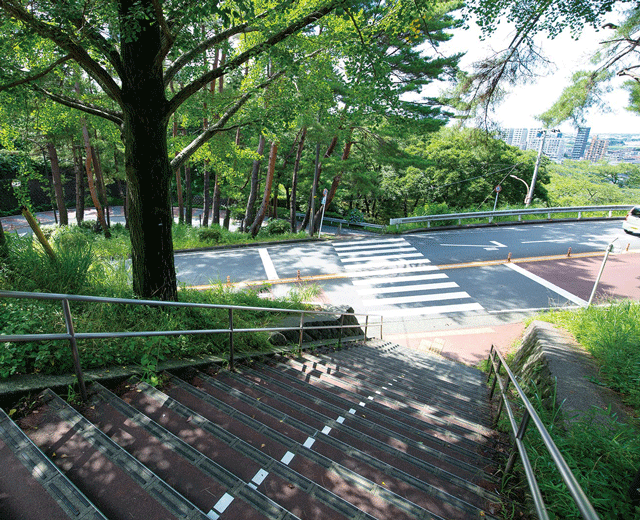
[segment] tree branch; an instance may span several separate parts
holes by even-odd
[[[247,23],[244,23],[217,34],[214,36],[205,40],[188,52],[182,55],[173,62],[165,72],[164,78],[165,86],[168,85],[178,72],[191,61],[196,57],[200,55],[207,50],[225,41],[235,35],[246,31],[249,27]]]
[[[89,114],[103,118],[113,122],[119,126],[123,124],[123,117],[122,113],[101,107],[88,103],[82,102],[76,99],[49,91],[43,88],[33,85],[33,88],[37,91],[43,94],[55,102],[71,108],[79,110]]]
[[[249,60],[265,52],[274,46],[300,30],[330,13],[345,1],[343,0],[331,0],[330,3],[319,9],[292,23],[280,31],[274,34],[262,43],[257,44],[216,69],[210,71],[191,83],[187,85],[172,98],[169,103],[167,115],[171,115],[176,110],[188,99],[207,84],[235,69]]]
[[[194,153],[214,135],[219,132],[226,130],[225,125],[253,95],[253,90],[244,94],[232,105],[226,111],[215,124],[205,130],[180,152],[174,158],[171,162],[171,169],[174,170],[180,167]],[[257,86],[255,90],[265,88],[275,80],[283,75],[285,71],[283,70],[274,75],[264,82]]]
[[[163,35],[162,47],[155,59],[155,65],[159,66],[167,55],[172,46],[175,41],[175,36],[171,31],[164,16],[162,6],[158,0],[152,0],[152,4],[153,6],[155,19],[161,29],[162,37]]]
[[[27,11],[15,0],[0,0],[0,8],[8,15],[25,24],[41,36],[51,41],[68,52],[71,57],[95,80],[99,83],[102,89],[119,104],[121,104],[121,92],[120,88],[111,76],[98,62],[93,59],[85,49],[73,41],[70,35],[59,29],[38,19],[31,13]]]
[[[69,55],[67,55],[57,60],[52,64],[41,71],[30,76],[28,76],[4,85],[0,85],[0,92],[10,89],[23,84],[32,82],[48,74],[53,70],[59,65],[68,61],[73,58]]]

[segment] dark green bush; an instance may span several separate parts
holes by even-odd
[[[290,232],[290,222],[286,220],[280,219],[271,219],[264,228],[263,232],[270,236],[277,235],[285,234]]]
[[[218,226],[213,226],[206,228],[200,228],[198,231],[198,239],[204,242],[211,243],[220,243],[223,237],[222,229]]]

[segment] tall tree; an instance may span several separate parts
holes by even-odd
[[[514,36],[506,47],[477,62],[473,70],[461,78],[459,93],[460,107],[472,111],[480,106],[485,122],[492,105],[501,100],[505,87],[536,74],[541,63],[546,64],[551,60],[542,55],[536,43],[536,36],[554,38],[563,32],[569,32],[577,39],[586,25],[602,31],[601,50],[593,58],[594,69],[574,72],[571,84],[552,107],[540,117],[546,127],[550,127],[569,120],[581,125],[584,117],[584,110],[600,102],[600,96],[612,78],[618,76],[631,78],[626,87],[630,93],[630,109],[638,111],[634,106],[634,98],[640,91],[640,77],[637,73],[640,56],[640,7],[635,0],[547,0],[539,2],[518,2],[514,0],[469,0],[466,4],[467,14],[475,19],[485,35],[491,35],[502,21],[507,20],[514,26]]]
[[[296,4],[284,3],[255,14],[254,7],[247,4],[220,4],[208,1],[186,4],[161,3],[157,0],[112,0],[79,4],[48,1],[0,0],[0,7],[5,17],[3,38],[12,38],[14,33],[27,34],[33,39],[39,38],[55,47],[44,64],[40,48],[35,46],[27,67],[17,67],[11,77],[3,76],[1,89],[37,82],[65,62],[73,59],[108,97],[103,104],[89,103],[46,88],[43,92],[56,101],[112,121],[120,127],[125,150],[126,176],[131,195],[130,208],[130,231],[132,246],[133,290],[140,296],[175,300],[178,296],[171,233],[172,221],[169,189],[172,173],[200,146],[221,129],[251,95],[249,90],[227,109],[218,122],[203,132],[169,163],[167,143],[167,125],[172,114],[207,84],[234,70],[334,11],[345,0],[329,0],[323,3],[307,2]],[[170,99],[167,94],[168,83],[211,48],[250,29],[260,36],[251,47],[227,57],[223,65],[186,78],[184,86]],[[209,32],[200,35],[189,21],[196,19],[209,20]]]

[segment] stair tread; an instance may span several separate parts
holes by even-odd
[[[17,425],[0,409],[0,471],[0,511],[3,517],[15,520],[39,520],[44,517],[51,520],[84,519],[107,520],[100,512],[44,455],[28,438]]]
[[[126,518],[132,515],[137,518],[198,519],[205,520],[206,516],[177,494],[150,471],[142,466],[51,391],[44,391],[40,413],[32,416],[25,432],[69,478],[109,519]]]
[[[371,479],[381,479],[380,472],[412,485],[416,485],[414,481],[417,476],[436,490],[441,489],[479,507],[485,507],[487,499],[498,501],[498,496],[493,495],[483,488],[456,475],[443,470],[438,465],[428,464],[398,451],[356,431],[349,436],[339,430],[346,430],[347,417],[338,416],[335,420],[317,411],[312,413],[313,402],[298,403],[294,400],[277,393],[261,384],[239,380],[245,374],[231,375],[225,372],[220,379],[202,374],[196,376],[200,384],[200,388],[210,393],[217,390],[215,396],[231,405],[231,399],[240,399],[254,408],[253,413],[262,413],[269,414],[280,422],[290,424],[320,442],[315,444],[313,449],[352,468],[359,468],[357,472],[369,471]],[[488,485],[487,479],[480,477],[475,480]],[[448,500],[448,496],[442,496],[442,500]],[[436,493],[427,489],[425,492]],[[242,388],[232,383],[238,383]]]

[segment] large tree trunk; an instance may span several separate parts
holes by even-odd
[[[334,197],[341,180],[345,170],[341,170],[340,173],[335,176],[333,180],[330,188],[328,191],[325,207],[325,210],[331,203]],[[346,161],[349,157],[352,145],[352,141],[348,140],[345,144],[345,146],[341,160]],[[315,214],[314,221],[314,230],[319,229],[321,218],[322,220],[322,211],[320,210]]]
[[[98,196],[97,189],[93,180],[91,147],[87,127],[84,123],[82,130],[85,147],[86,158],[85,161],[85,166],[87,177],[88,185],[93,203],[96,210],[98,222],[102,228],[106,238],[110,238],[110,234]]]
[[[185,191],[184,196],[186,200],[185,207],[185,222],[188,226],[192,226],[193,220],[193,197],[192,188],[191,169],[188,163],[185,167]]]
[[[252,237],[255,237],[258,233],[266,215],[270,200],[271,190],[274,178],[277,149],[277,144],[272,141],[270,149],[268,169],[267,175],[265,183],[264,194],[262,203],[254,222],[251,227],[250,232]]]
[[[126,174],[130,193],[130,232],[132,247],[132,265],[133,287],[135,294],[144,298],[157,298],[165,300],[177,300],[177,286],[171,229],[173,222],[171,207],[170,188],[172,173],[168,158],[167,136],[168,114],[162,70],[162,60],[148,60],[149,55],[159,55],[162,48],[161,29],[155,20],[137,17],[139,4],[130,0],[122,0],[119,5],[122,17],[135,19],[139,30],[134,38],[123,38],[121,43],[125,75],[122,84],[122,101],[124,117],[122,132],[125,149]]]
[[[210,184],[210,172],[205,163],[204,181],[203,192],[204,203],[202,219],[202,227],[208,227],[209,216],[210,212],[211,203]]]
[[[241,228],[242,231],[248,231],[248,228],[253,224],[254,218],[254,207],[257,195],[259,180],[259,173],[261,161],[259,159],[253,161],[250,186],[250,190],[244,219]],[[259,155],[263,155],[264,151],[265,141],[264,136],[261,134],[259,138],[259,142],[257,152]]]
[[[293,233],[297,232],[296,205],[297,190],[298,174],[307,131],[307,126],[303,127],[297,150],[296,159],[295,159],[292,177],[292,182],[290,204],[290,218],[291,232]]]
[[[60,224],[64,226],[68,226],[68,215],[65,203],[62,183],[57,152],[54,144],[50,142],[47,145],[51,167],[56,203],[60,219]]]
[[[71,148],[72,148],[74,169],[76,180],[76,220],[78,224],[82,223],[84,221],[85,199],[85,191],[84,176],[82,170],[82,147],[78,145],[78,146],[72,143]]]

